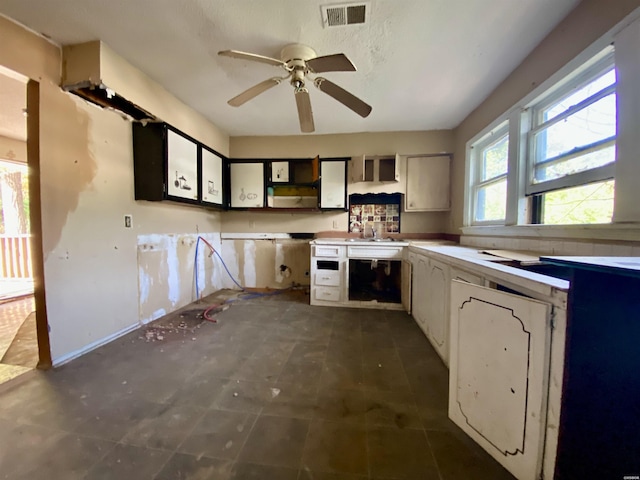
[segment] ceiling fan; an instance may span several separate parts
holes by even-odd
[[[292,44],[283,48],[280,54],[280,60],[260,55],[233,50],[218,51],[219,55],[240,59],[254,61],[282,67],[289,74],[283,77],[273,77],[257,84],[228,101],[229,105],[237,107],[252,99],[258,95],[288,79],[294,90],[301,131],[305,133],[309,133],[315,130],[309,92],[306,87],[305,80],[312,81],[316,87],[364,118],[370,114],[372,107],[339,86],[323,77],[310,78],[309,74],[345,71],[356,71],[355,65],[342,53],[324,56],[318,56],[312,48],[301,44]]]

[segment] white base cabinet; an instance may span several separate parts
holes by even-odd
[[[482,283],[481,277],[459,270],[453,269],[444,263],[420,254],[411,254],[413,271],[412,280],[412,314],[436,351],[448,367],[449,363],[449,332],[450,328],[449,311],[450,282],[454,271],[457,278],[473,283]]]
[[[549,366],[550,350],[550,319],[551,305],[537,300],[454,280],[451,284],[451,331],[449,416],[454,422],[519,480],[538,480],[541,471],[544,448]]]
[[[410,295],[407,295],[411,278],[410,264],[403,260],[404,249],[409,245],[405,242],[370,242],[350,241],[342,239],[320,239],[311,242],[311,288],[310,301],[311,305],[385,309],[392,310],[408,310],[411,302]],[[350,264],[356,261],[364,261],[367,267],[377,261],[388,262],[389,270],[386,275],[393,280],[399,290],[398,302],[386,301],[388,297],[381,300],[375,299],[358,299],[357,295],[350,295],[350,269],[355,268]],[[391,263],[400,264],[400,269],[391,267]]]
[[[427,304],[424,295],[427,281],[429,260],[428,257],[421,255],[415,255],[411,254],[410,259],[412,266],[412,314],[417,323],[426,335],[427,333],[425,320]]]

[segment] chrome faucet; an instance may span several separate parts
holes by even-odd
[[[377,238],[377,231],[375,227],[375,225],[373,225],[371,226],[372,232],[372,238],[375,239]]]

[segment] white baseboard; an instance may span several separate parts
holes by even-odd
[[[125,328],[108,336],[91,343],[77,350],[53,359],[52,362],[53,368],[58,367],[112,341],[133,331],[142,326],[137,321],[136,323]]]

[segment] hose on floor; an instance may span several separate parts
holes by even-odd
[[[278,295],[283,293],[292,289],[294,287],[289,287],[285,289],[277,290],[270,292],[265,292],[247,293],[245,288],[234,278],[223,259],[217,251],[207,240],[200,236],[198,236],[195,249],[194,268],[196,294],[197,300],[200,300],[200,296],[198,276],[198,254],[200,241],[204,242],[210,251],[208,256],[211,257],[215,254],[219,259],[228,275],[234,283],[241,291],[247,294],[236,297],[233,299],[229,299],[221,304],[215,304],[208,307],[203,313],[203,318],[208,321],[213,323],[217,323],[216,319],[209,316],[210,312],[219,309],[225,305],[240,300],[249,300],[269,296]]]

